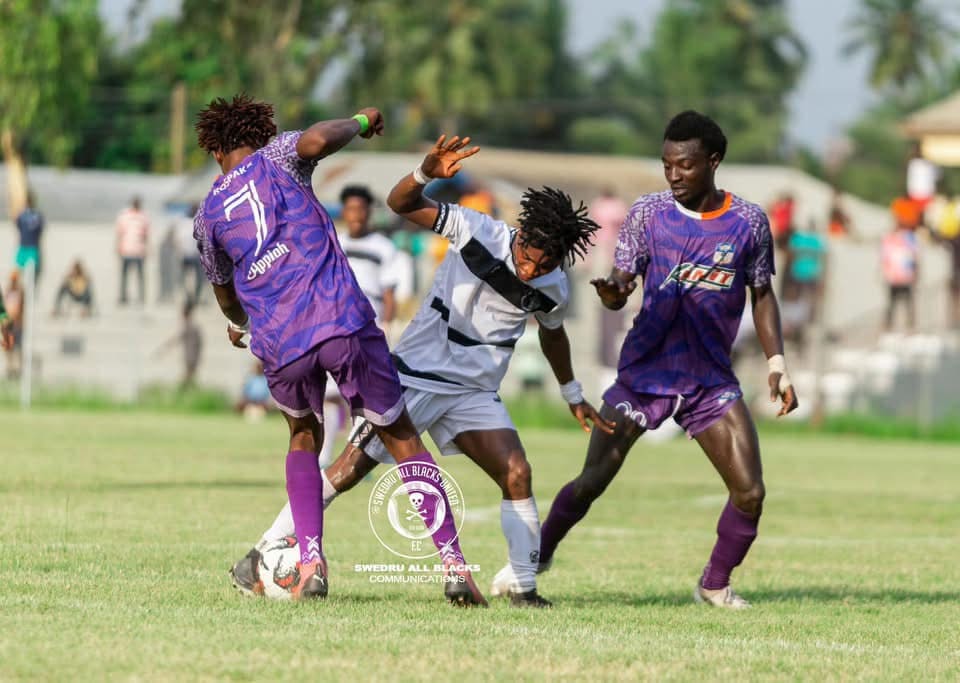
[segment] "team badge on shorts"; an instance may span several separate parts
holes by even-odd
[[[733,261],[735,249],[733,245],[729,243],[719,243],[716,248],[713,257],[713,262],[718,265],[730,265]]]
[[[718,405],[724,405],[730,402],[735,401],[740,398],[741,395],[739,391],[729,390],[724,392],[718,397],[717,401]]]

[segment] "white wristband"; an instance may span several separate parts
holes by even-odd
[[[580,382],[574,379],[560,386],[560,391],[563,398],[568,404],[576,405],[582,403],[584,400],[582,390],[582,386]]]
[[[418,166],[412,173],[414,181],[421,185],[426,185],[433,179],[428,176],[422,171],[422,167]]]
[[[768,370],[769,374],[778,373],[781,375],[778,385],[778,389],[782,392],[793,384],[786,370],[785,358],[782,354],[778,354],[768,359]]]
[[[228,320],[228,326],[231,330],[242,333],[249,333],[250,329],[250,321],[249,316],[246,321],[243,325],[238,325],[233,322]]]

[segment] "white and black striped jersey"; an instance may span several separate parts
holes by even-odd
[[[343,232],[339,237],[339,241],[361,289],[370,301],[379,320],[383,313],[383,295],[385,290],[396,287],[398,274],[395,262],[396,248],[391,240],[381,233],[369,233],[359,238],[354,238]]]
[[[517,277],[511,249],[517,230],[482,213],[452,204],[440,204],[434,230],[451,241],[447,254],[436,273],[432,287],[416,315],[404,331],[395,349],[394,357],[403,385],[440,393],[458,393],[464,390],[498,391],[516,343],[523,333],[528,317],[533,314],[545,328],[556,329],[562,325],[569,296],[568,279],[560,267],[527,283]]]

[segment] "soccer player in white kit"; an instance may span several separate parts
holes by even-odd
[[[481,467],[502,489],[501,526],[508,543],[508,564],[495,581],[495,595],[509,595],[512,605],[523,607],[550,607],[536,591],[540,536],[539,518],[531,486],[531,469],[513,422],[497,394],[515,345],[531,315],[538,321],[539,342],[573,414],[587,432],[591,421],[606,432],[613,429],[583,397],[580,384],[574,379],[569,342],[563,323],[570,287],[561,265],[584,255],[598,226],[588,218],[584,204],[575,209],[566,194],[549,188],[524,192],[518,229],[485,214],[451,204],[438,204],[423,195],[423,187],[432,178],[451,178],[460,170],[462,160],[480,151],[478,147],[468,148],[469,138],[440,138],[417,169],[399,181],[388,196],[389,207],[415,224],[432,229],[450,241],[450,248],[421,307],[394,349],[394,360],[402,381],[406,406],[418,431],[428,431],[444,455],[464,453]],[[345,452],[323,474],[324,506],[357,483],[379,463],[393,461],[369,424],[357,424]],[[239,589],[255,593],[259,553],[256,547],[231,570]],[[258,549],[290,534],[292,525],[288,505],[257,545]]]

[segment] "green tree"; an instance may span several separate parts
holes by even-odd
[[[781,158],[787,117],[786,99],[796,84],[806,64],[806,47],[788,24],[784,0],[676,0],[657,17],[650,45],[642,47],[631,41],[636,32],[628,25],[595,56],[599,98],[608,100],[610,108],[629,115],[645,141],[647,153],[656,153],[665,121],[681,110],[694,108],[710,115],[721,124],[731,140],[730,158],[737,160],[768,161]]]
[[[870,83],[876,90],[891,89],[901,93],[911,85],[921,84],[941,70],[948,53],[948,48],[959,35],[944,15],[943,11],[932,7],[924,0],[862,0],[862,7],[847,25],[850,36],[842,51],[846,56],[867,52],[871,55]]]
[[[25,150],[29,147],[36,150],[42,160],[54,163],[67,162],[77,137],[77,121],[88,105],[89,84],[97,70],[98,45],[102,32],[94,0],[4,0],[0,5],[0,143],[7,168],[10,213],[15,215],[24,207],[27,191]]]
[[[539,115],[536,103],[547,98],[552,90],[574,85],[572,64],[564,49],[565,11],[560,0],[489,0],[481,3],[464,0],[426,0],[408,5],[379,0],[372,2],[363,19],[363,42],[357,45],[358,56],[352,64],[347,82],[349,96],[356,101],[373,101],[386,106],[409,135],[432,134],[438,129],[453,131],[463,125],[475,133],[496,128],[498,124],[512,120],[520,131],[551,127],[553,120]]]

